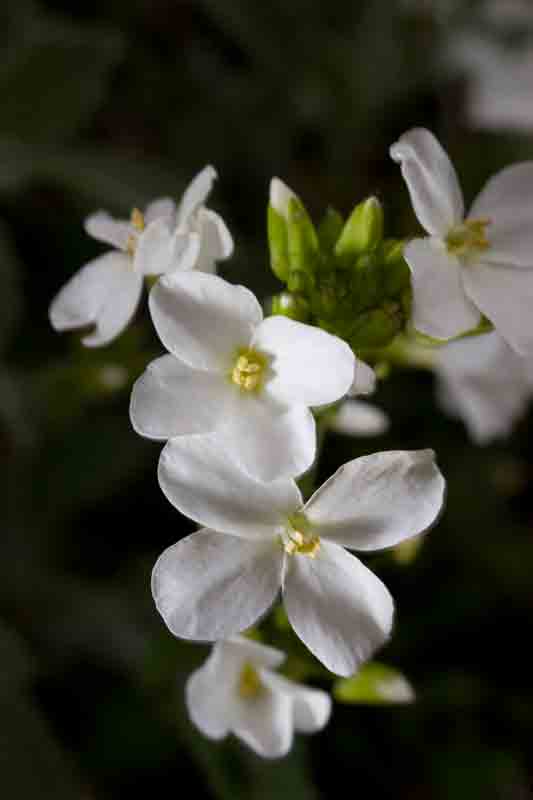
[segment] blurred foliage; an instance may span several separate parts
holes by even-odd
[[[42,0],[5,0],[0,9],[0,280],[0,454],[3,479],[2,517],[3,551],[0,563],[0,766],[3,795],[28,800],[145,797],[167,788],[207,798],[327,798],[347,789],[362,797],[420,800],[524,800],[533,796],[533,666],[526,639],[532,620],[533,484],[532,418],[525,420],[509,443],[476,451],[461,426],[437,413],[430,375],[392,371],[375,398],[392,417],[388,435],[359,442],[328,432],[319,480],[348,459],[378,449],[434,447],[449,483],[447,512],[413,561],[403,565],[386,553],[370,559],[398,602],[395,635],[378,658],[410,677],[418,702],[400,707],[337,705],[329,727],[311,740],[300,736],[290,757],[274,764],[261,761],[234,740],[212,745],[189,724],[183,705],[183,683],[209,649],[172,639],[154,610],[149,589],[150,570],[159,551],[193,529],[165,500],[155,481],[159,446],[142,440],[129,428],[128,404],[130,384],[160,348],[143,309],[128,332],[105,351],[83,351],[74,335],[58,336],[49,329],[46,307],[59,287],[84,262],[102,250],[83,233],[82,217],[99,206],[121,214],[157,195],[179,193],[199,168],[212,162],[221,174],[211,204],[226,217],[238,247],[224,274],[266,296],[282,289],[269,272],[264,220],[270,176],[280,175],[305,201],[313,218],[320,219],[330,203],[345,216],[364,197],[374,193],[383,201],[391,236],[408,236],[416,226],[397,167],[388,158],[388,145],[415,123],[430,126],[446,141],[470,198],[490,174],[514,159],[533,158],[533,136],[497,136],[466,130],[463,120],[464,80],[440,69],[440,45],[462,24],[478,25],[478,3],[443,3],[436,17],[429,2],[374,0],[329,3],[234,0]],[[290,675],[329,685],[277,613],[266,622],[270,640],[290,651]]]

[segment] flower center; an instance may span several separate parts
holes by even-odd
[[[241,697],[245,699],[252,699],[261,694],[264,688],[257,670],[250,662],[246,662],[241,671],[238,682],[238,692]]]
[[[133,208],[130,217],[130,223],[135,232],[128,237],[126,245],[126,250],[130,258],[134,256],[138,240],[138,234],[142,233],[146,227],[144,215],[138,208]]]
[[[491,224],[491,220],[487,218],[466,220],[462,223],[452,228],[447,235],[445,241],[448,252],[453,255],[460,257],[475,255],[486,250],[490,247],[490,242],[487,237],[486,232],[486,227]]]
[[[321,543],[319,537],[311,531],[309,522],[303,513],[296,513],[289,518],[288,525],[282,538],[284,550],[289,555],[299,554],[307,556],[314,559],[317,555],[320,549]]]
[[[247,348],[239,350],[231,372],[231,381],[243,391],[250,392],[259,391],[263,385],[267,363],[267,358],[262,354],[252,349]]]

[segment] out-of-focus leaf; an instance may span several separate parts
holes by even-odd
[[[377,662],[372,662],[361,667],[357,674],[349,678],[337,680],[333,687],[333,695],[337,702],[359,704],[395,704],[412,702],[415,696],[412,688],[408,681],[399,671]]]
[[[39,17],[28,19],[20,38],[15,35],[0,65],[0,92],[2,99],[0,110],[0,129],[4,135],[25,141],[54,142],[66,140],[89,120],[102,101],[108,72],[115,66],[122,54],[122,38],[118,33],[108,29],[93,29],[77,26],[51,16],[44,19]]]
[[[166,195],[180,197],[191,177],[192,172],[182,173],[163,163],[143,158],[139,153],[114,152],[105,148],[93,149],[86,148],[68,149],[39,143],[35,145],[18,141],[10,137],[2,137],[0,131],[0,191],[14,191],[34,179],[46,180],[73,190],[92,204],[106,207],[110,210],[120,210],[125,211],[133,206],[142,206],[156,197]]]
[[[3,796],[7,798],[40,798],[40,800],[78,800],[90,796],[77,778],[67,755],[62,751],[49,730],[43,718],[24,695],[15,693],[0,697],[0,718],[2,722],[0,730],[0,770]]]
[[[18,321],[22,306],[22,302],[20,286],[20,266],[6,226],[0,222],[0,351],[3,350]]]
[[[0,620],[0,695],[12,693],[14,687],[18,687],[24,684],[32,673],[32,658],[24,641],[14,630],[8,627]]]

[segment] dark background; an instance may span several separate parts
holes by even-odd
[[[442,67],[442,47],[466,25],[481,27],[478,3],[456,4],[450,13],[432,14],[429,3],[331,2],[228,0],[91,0],[36,2],[7,0],[0,9],[0,471],[3,485],[0,572],[0,789],[5,798],[71,800],[147,797],[170,791],[174,797],[315,800],[339,795],[406,800],[523,800],[533,797],[533,660],[529,651],[533,613],[532,459],[531,418],[524,420],[508,443],[475,450],[460,423],[447,420],[436,408],[431,375],[393,373],[375,397],[393,418],[390,432],[381,439],[356,441],[331,434],[320,471],[324,478],[345,460],[378,449],[433,447],[449,483],[447,511],[410,566],[400,566],[386,553],[369,561],[391,589],[398,607],[395,635],[379,659],[400,669],[416,687],[419,703],[404,707],[336,706],[330,725],[313,739],[299,738],[289,758],[273,763],[261,761],[235,741],[213,746],[190,726],[183,707],[182,688],[187,675],[206,656],[207,648],[173,640],[155,611],[149,589],[149,572],[159,552],[193,528],[166,502],[155,481],[159,446],[140,439],[129,426],[128,403],[131,382],[161,349],[142,310],[131,328],[111,346],[97,351],[82,350],[75,334],[59,336],[50,329],[46,308],[66,278],[103,249],[83,233],[83,216],[99,207],[127,215],[131,207],[166,193],[179,197],[190,178],[208,162],[216,166],[220,177],[209,203],[227,220],[236,241],[236,253],[222,271],[229,280],[243,282],[264,298],[278,287],[269,272],[264,221],[270,177],[277,174],[298,192],[316,218],[330,202],[344,213],[370,192],[385,203],[388,235],[406,235],[417,230],[398,169],[388,157],[388,147],[407,127],[426,124],[442,138],[458,167],[468,199],[490,174],[514,160],[533,158],[533,135],[470,131],[464,112],[466,77]],[[522,46],[521,35],[506,40],[510,49]]]

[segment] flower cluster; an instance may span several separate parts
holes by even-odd
[[[395,606],[387,588],[350,550],[364,554],[414,541],[435,523],[443,506],[445,484],[431,450],[379,452],[349,461],[305,499],[296,480],[308,481],[319,451],[317,429],[376,435],[389,424],[384,414],[353,396],[371,394],[388,358],[402,351],[393,341],[417,328],[427,343],[495,329],[483,339],[482,376],[470,367],[478,337],[451,343],[432,362],[445,388],[446,407],[465,415],[477,439],[508,430],[490,390],[502,363],[506,381],[522,388],[502,410],[507,421],[517,416],[532,385],[526,355],[533,347],[533,331],[526,313],[533,298],[533,235],[528,212],[533,186],[533,163],[515,165],[490,180],[466,217],[456,173],[444,150],[429,131],[414,128],[391,147],[391,157],[400,164],[417,218],[428,235],[408,242],[383,238],[383,210],[375,197],[359,203],[346,221],[331,209],[316,231],[300,199],[277,178],[271,184],[268,221],[271,267],[286,286],[267,316],[251,291],[215,275],[217,262],[230,257],[234,243],[221,217],[204,206],[216,173],[208,166],[193,180],[177,208],[169,198],[153,202],[142,213],[135,208],[129,221],[116,221],[102,211],[87,218],[86,231],[115,249],[84,266],[51,303],[50,318],[56,330],[94,326],[82,339],[87,346],[105,345],[124,329],[138,304],[145,275],[160,276],[149,292],[151,322],[168,353],[151,362],[132,388],[130,414],[133,427],[141,435],[165,443],[159,460],[158,481],[169,502],[201,527],[164,551],[153,568],[152,591],[157,609],[174,637],[215,644],[207,662],[189,678],[185,694],[191,720],[207,735],[217,740],[232,731],[261,755],[272,758],[288,752],[294,730],[312,732],[324,726],[331,710],[329,694],[294,683],[273,671],[282,665],[284,653],[239,635],[260,622],[281,594],[288,625],[326,670],[349,680],[390,636]],[[396,685],[404,700],[413,694],[404,680],[386,681],[390,695]],[[485,407],[484,423],[476,417],[476,404]]]

